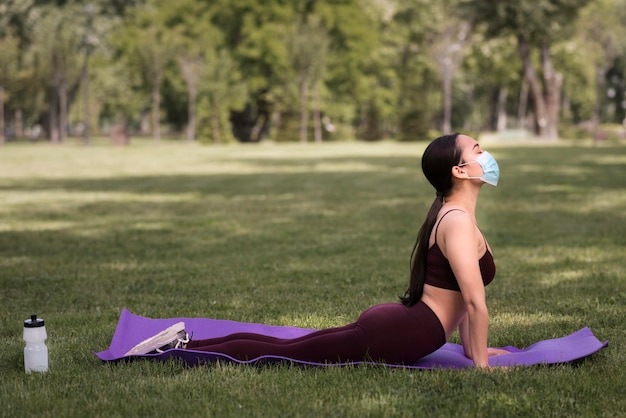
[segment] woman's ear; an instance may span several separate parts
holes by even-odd
[[[460,167],[457,165],[458,166],[453,166],[451,170],[452,176],[461,179],[469,177],[464,168]]]

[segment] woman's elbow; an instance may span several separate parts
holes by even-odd
[[[466,302],[466,307],[468,315],[469,316],[471,317],[477,314],[479,315],[482,314],[487,314],[488,312],[487,306],[485,302],[483,301],[473,301],[471,300]]]

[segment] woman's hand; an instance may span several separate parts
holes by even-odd
[[[511,353],[507,350],[499,348],[494,348],[488,347],[487,349],[488,357],[496,356],[505,354],[509,354]]]

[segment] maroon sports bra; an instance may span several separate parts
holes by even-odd
[[[440,219],[435,230],[435,244],[428,249],[426,264],[426,272],[425,283],[436,287],[456,291],[460,291],[460,289],[449,262],[445,257],[438,245],[436,240],[439,223],[450,211],[460,209],[452,209],[444,214]],[[496,271],[494,260],[492,255],[487,247],[485,254],[479,259],[479,265],[483,282],[486,287],[494,278]]]

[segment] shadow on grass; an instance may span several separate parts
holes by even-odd
[[[19,297],[25,286],[39,286],[38,296],[48,293],[55,306],[72,305],[86,309],[112,301],[167,306],[168,299],[202,301],[200,294],[213,294],[209,300],[230,299],[231,309],[263,309],[263,301],[287,300],[284,310],[304,305],[313,310],[322,296],[332,305],[357,293],[377,295],[374,289],[386,286],[388,302],[404,289],[407,262],[414,236],[435,193],[419,174],[419,161],[412,157],[359,157],[313,158],[242,158],[250,173],[201,172],[197,174],[147,175],[105,178],[17,179],[3,181],[0,190],[22,198],[4,206],[5,227],[0,233],[2,300],[14,308],[33,302]],[[545,338],[546,322],[554,330],[578,324],[616,326],[624,300],[619,272],[625,236],[623,150],[539,148],[494,148],[503,172],[499,188],[485,190],[478,219],[497,256],[507,262],[494,294],[498,310],[518,318],[528,315],[536,324],[507,324],[513,327],[531,328],[528,338]],[[305,296],[287,296],[300,290],[306,290]]]

